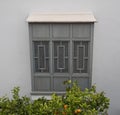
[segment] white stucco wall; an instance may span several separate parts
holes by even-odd
[[[119,8],[120,1],[118,0],[89,0],[0,0],[0,96],[7,94],[10,96],[10,90],[15,86],[20,86],[21,90],[21,94],[29,95],[30,93],[31,87],[30,70],[29,47],[28,25],[25,21],[29,13],[37,11],[44,12],[72,12],[91,11],[93,12],[98,22],[95,25],[94,43],[93,66],[93,85],[95,82],[99,91],[104,90],[111,100],[111,103],[109,111],[109,115],[120,115],[120,102],[119,100],[120,94],[119,90],[120,86],[120,33],[120,14],[119,16],[120,6]]]

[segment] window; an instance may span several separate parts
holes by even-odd
[[[76,79],[78,83],[83,90],[90,87],[91,83],[91,74],[92,56],[92,52],[93,26],[93,22],[83,22],[85,23],[77,22],[78,23],[68,22],[63,23],[57,22],[58,23],[50,22],[45,23],[41,22],[31,22],[33,23],[29,23],[30,27],[30,39],[31,53],[32,83],[32,91],[34,92],[38,92],[42,94],[49,94],[53,92],[59,93],[65,91],[65,87],[62,83],[67,80],[76,81]]]

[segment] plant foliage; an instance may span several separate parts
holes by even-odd
[[[50,100],[48,100],[43,97],[33,101],[31,101],[29,97],[24,96],[20,97],[19,94],[20,89],[19,87],[15,87],[12,91],[12,99],[10,99],[6,96],[1,97],[0,100],[0,115],[100,115],[107,115],[107,113],[106,112],[109,107],[109,103],[110,101],[108,97],[106,97],[104,92],[102,92],[98,93],[96,90],[96,86],[92,86],[90,89],[86,89],[83,91],[80,89],[76,82],[73,83],[71,89],[70,87],[71,81],[65,81],[64,83],[66,86],[66,92],[64,95],[60,96],[59,96],[53,93]]]

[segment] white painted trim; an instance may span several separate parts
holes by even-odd
[[[72,13],[74,12],[70,13],[71,12],[65,13],[66,12],[62,13],[58,12],[59,13],[54,12],[56,13],[46,13],[42,12],[44,13],[32,13],[28,16],[27,21],[28,22],[96,22],[96,20],[94,16],[91,12],[76,12]]]
[[[43,97],[48,100],[52,99],[51,98],[51,96],[49,95],[31,95],[31,100],[36,100]]]

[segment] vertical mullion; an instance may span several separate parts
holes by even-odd
[[[92,83],[92,69],[93,55],[93,36],[94,32],[93,34],[94,26],[94,24],[92,22],[90,26],[92,26],[90,28],[91,32],[90,35],[91,33],[90,37],[90,41],[88,43],[88,50],[89,48],[88,53],[88,66],[89,80],[89,87],[91,87]]]
[[[69,67],[70,80],[72,80],[73,68],[73,58],[72,60],[73,52],[73,47],[72,43],[73,45],[72,41],[73,43],[72,38],[72,24],[70,24],[70,38],[69,49],[70,47],[69,52],[69,57],[70,67],[69,65],[70,69]]]
[[[53,33],[52,29],[53,31],[52,27],[53,27],[51,23],[50,25],[50,50],[49,48],[50,52],[50,66],[49,64],[50,70],[50,77],[51,79],[50,84],[51,88],[49,89],[53,90],[53,43],[52,39],[53,35]]]
[[[32,24],[29,24],[29,35],[30,49],[30,60],[31,64],[30,62],[31,66],[31,81],[32,87],[31,88],[33,92],[35,89],[34,83],[35,85],[34,80],[35,82],[34,75],[34,68],[35,70],[34,64],[35,60],[34,59],[34,54],[33,56],[34,52],[34,48],[33,37],[32,33],[33,35],[33,32],[32,27],[33,29]]]

